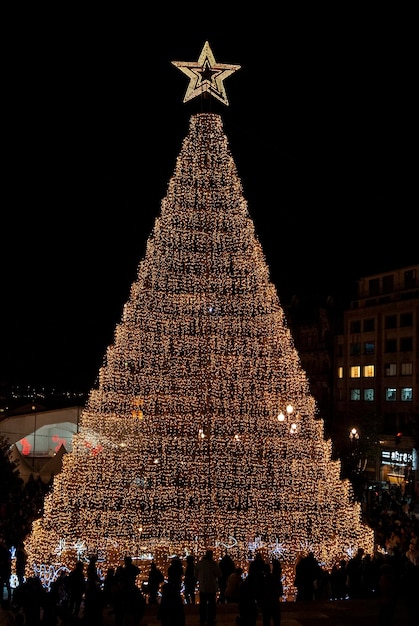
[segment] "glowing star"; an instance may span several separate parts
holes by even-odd
[[[224,64],[216,63],[214,56],[208,42],[205,42],[204,46],[197,62],[188,62],[173,61],[171,62],[190,78],[189,84],[183,101],[184,103],[206,92],[219,100],[224,104],[228,106],[229,104],[223,82],[228,77],[237,70],[240,69],[240,65]]]

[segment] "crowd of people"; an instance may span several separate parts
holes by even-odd
[[[303,554],[295,565],[293,585],[295,596],[290,598],[284,584],[281,561],[274,559],[267,562],[258,551],[243,570],[227,552],[217,561],[211,548],[199,559],[189,554],[184,561],[177,556],[172,557],[165,572],[152,560],[147,573],[141,570],[128,555],[120,567],[108,569],[105,576],[101,577],[96,558],[92,555],[87,563],[79,560],[71,571],[63,571],[47,591],[37,577],[24,578],[25,554],[23,546],[16,548],[14,565],[16,586],[12,589],[10,582],[12,570],[10,554],[4,542],[0,541],[0,583],[3,594],[0,615],[0,626],[71,626],[78,624],[89,626],[103,626],[104,612],[118,626],[137,626],[141,623],[147,604],[156,606],[156,616],[163,626],[185,626],[185,606],[198,604],[199,626],[215,626],[218,604],[233,603],[237,606],[237,626],[255,626],[258,617],[262,617],[263,626],[280,626],[282,601],[292,599],[298,602],[368,598],[377,598],[379,609],[379,625],[392,625],[396,604],[402,599],[414,623],[419,623],[417,592],[419,588],[419,518],[405,507],[402,499],[393,494],[375,514],[374,525],[377,549],[374,554],[365,554],[361,548],[349,558],[343,558],[329,571],[318,562],[313,553]]]

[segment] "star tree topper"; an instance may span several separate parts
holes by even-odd
[[[240,69],[240,65],[225,64],[217,63],[216,62],[208,41],[204,45],[198,60],[194,62],[190,62],[172,61],[172,64],[177,67],[190,78],[189,84],[183,101],[184,103],[206,92],[219,100],[224,104],[228,106],[229,104],[223,81],[229,76],[237,70]]]

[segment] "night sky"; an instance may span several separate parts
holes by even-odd
[[[3,170],[2,287],[0,362],[0,383],[57,385],[88,390],[94,385],[106,348],[111,342],[169,180],[192,114],[201,110],[199,99],[182,103],[189,80],[170,61],[196,61],[207,39],[217,62],[242,65],[225,83],[230,107],[214,102],[213,111],[220,112],[255,227],[282,302],[296,294],[348,298],[358,277],[418,262],[417,227],[417,146],[418,140],[414,19],[406,14],[369,12],[305,13],[301,8],[293,15],[279,11],[252,13],[227,21],[208,5],[201,5],[187,17],[163,13],[163,4],[154,17],[128,13],[66,14],[20,15],[9,23],[5,79],[3,89],[6,166]]]

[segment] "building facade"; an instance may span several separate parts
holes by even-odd
[[[375,466],[367,468],[375,475],[376,480],[399,484],[403,490],[414,491],[419,496],[417,458],[419,431],[419,264],[365,277],[358,279],[357,297],[351,301],[349,309],[343,311],[343,331],[335,336],[333,409],[333,419],[338,428],[353,434],[357,446],[362,438],[378,442],[379,446]]]

